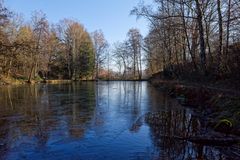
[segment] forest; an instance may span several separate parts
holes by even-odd
[[[23,17],[19,14],[13,12],[4,7],[2,2],[0,5],[0,16],[1,20],[0,34],[1,40],[0,51],[1,49],[0,58],[0,74],[2,79],[6,79],[10,78],[27,81],[27,82],[38,81],[46,79],[68,79],[72,80],[87,79],[93,79],[96,68],[102,60],[99,56],[107,47],[107,43],[102,32],[100,30],[90,34],[83,25],[76,21],[68,19],[63,19],[57,24],[52,24],[47,20],[46,16],[47,15],[40,11],[33,12],[31,20],[25,23]]]
[[[135,15],[139,18],[143,17],[149,20],[150,26],[149,34],[144,39],[143,50],[146,52],[147,66],[148,73],[152,74],[160,73],[158,76],[170,79],[178,79],[199,82],[201,81],[209,83],[219,81],[232,82],[239,87],[240,63],[239,55],[240,51],[240,4],[238,0],[206,0],[208,1],[194,0],[190,1],[186,0],[155,0],[152,6],[140,4],[131,11],[131,14]]]
[[[53,24],[47,20],[47,15],[40,11],[33,12],[30,22],[25,22],[22,16],[4,7],[3,1],[1,2],[0,9],[1,26],[0,31],[1,38],[0,69],[1,78],[11,77],[28,81],[43,79],[52,79],[91,80],[100,78],[111,79],[139,80],[144,79],[153,75],[157,75],[163,78],[196,81],[212,81],[210,82],[229,80],[234,81],[236,85],[240,75],[239,70],[240,61],[239,57],[240,43],[240,5],[238,0],[217,0],[217,3],[212,0],[203,1],[197,0],[193,1],[179,0],[155,0],[152,5],[146,5],[141,1],[130,13],[137,18],[144,18],[148,20],[149,24],[149,32],[144,38],[137,28],[131,28],[126,35],[126,40],[122,42],[116,42],[110,51],[110,46],[100,29],[90,34],[87,30],[80,22],[69,19],[60,20],[58,24]],[[115,65],[115,69],[111,68]]]
[[[25,19],[24,15],[13,10],[0,0],[0,159],[100,159],[173,159],[200,160],[209,159],[213,160],[240,159],[240,18],[240,0],[153,0],[149,1],[139,0],[133,7],[129,0],[121,0],[121,4],[114,5],[120,1],[76,1],[71,3],[61,0],[64,4],[48,1],[43,2],[56,9],[47,12],[62,15],[56,22],[43,11],[34,9]],[[109,33],[101,28],[94,29],[86,27],[81,21],[73,18],[65,18],[65,5],[69,7],[71,11],[76,5],[80,9],[70,13],[83,18],[91,19],[92,27],[107,26],[114,31]],[[131,21],[123,16],[128,9],[127,15],[137,21],[144,20],[148,33],[143,33],[143,26],[124,27]],[[108,41],[115,36],[108,34],[124,30],[124,38],[118,41]],[[101,21],[100,15],[106,15],[107,20],[112,16],[117,22]],[[47,9],[38,2],[37,8]],[[124,22],[116,18],[120,15],[124,17]],[[12,2],[11,5],[21,2]],[[33,7],[37,1],[28,8]],[[106,8],[100,7],[107,4]],[[89,12],[95,12],[94,16]],[[121,25],[117,26],[119,21]]]

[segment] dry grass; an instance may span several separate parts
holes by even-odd
[[[58,84],[69,83],[73,82],[70,80],[46,80],[46,83],[51,84]]]
[[[0,78],[0,85],[18,85],[26,83],[22,80],[18,80],[13,78],[14,77],[8,76],[9,77],[1,75]]]

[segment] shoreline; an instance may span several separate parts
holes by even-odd
[[[145,82],[150,81],[146,79],[138,80],[70,80],[66,79],[58,80],[54,79],[56,80],[42,80],[38,81],[34,80],[29,83],[29,82],[25,80],[21,80],[12,78],[9,78],[7,81],[2,79],[1,78],[0,76],[0,84],[1,88],[3,86],[12,86],[17,85],[34,84],[62,84],[66,83],[81,82],[96,82],[100,81],[111,82],[121,81],[130,82],[142,82],[146,81]]]
[[[155,87],[162,91],[164,91],[170,96],[178,100],[180,104],[184,106],[184,107],[188,107],[194,110],[200,111],[202,115],[206,121],[207,125],[212,129],[217,132],[231,135],[240,136],[240,92],[237,90],[228,89],[216,87],[212,87],[211,85],[186,83],[179,81],[163,80],[156,78],[152,78],[149,82]]]

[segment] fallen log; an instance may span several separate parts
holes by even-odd
[[[199,144],[206,146],[230,146],[235,145],[240,143],[240,138],[238,137],[211,137],[207,136],[203,135],[205,136],[192,136],[188,137],[174,136],[161,136],[159,137],[166,138],[172,138],[180,140],[187,141],[194,143]]]
[[[240,142],[240,138],[234,137],[216,137],[200,136],[193,136],[195,137],[190,137],[185,139],[187,140],[194,143],[206,145],[211,146],[229,146],[237,144]]]

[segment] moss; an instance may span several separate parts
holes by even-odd
[[[44,80],[39,76],[38,76],[34,78],[34,81],[40,82]]]
[[[215,125],[214,129],[215,127],[215,129],[222,125],[225,125],[231,128],[233,127],[233,120],[229,119],[222,119]]]

